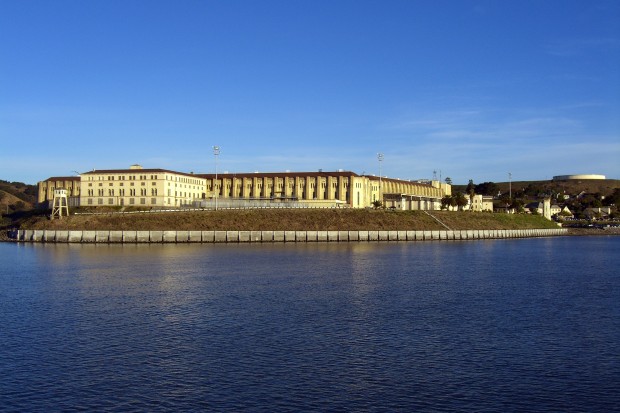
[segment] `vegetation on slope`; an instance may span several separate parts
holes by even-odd
[[[29,217],[19,226],[23,229],[105,230],[441,230],[446,228],[429,215],[421,211],[404,211],[333,209],[255,209],[241,210],[135,213],[130,214],[74,215],[51,221],[45,217]],[[451,229],[513,229],[536,228],[557,228],[557,225],[539,216],[460,212],[443,212],[435,211],[431,213]]]
[[[510,189],[515,196],[524,195],[532,197],[551,196],[555,194],[570,194],[575,195],[584,192],[606,196],[610,195],[618,188],[620,188],[620,180],[610,179],[604,180],[578,180],[556,181],[551,180],[541,181],[524,181],[502,182],[485,182],[475,185],[475,191],[479,194],[496,196],[498,192],[507,193]],[[453,185],[453,191],[466,193],[466,185]]]
[[[11,182],[0,180],[0,204],[5,206],[9,204],[9,208],[21,201],[22,202],[21,209],[31,208],[36,202],[37,190],[37,186],[25,184],[21,182]]]

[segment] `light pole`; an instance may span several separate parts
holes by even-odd
[[[216,188],[217,180],[217,163],[218,157],[220,153],[220,149],[219,146],[213,146],[213,152],[215,160],[215,179],[213,183],[213,187],[215,198],[215,210],[217,210],[218,204],[218,200],[219,190],[217,193],[215,192]]]
[[[512,203],[512,199],[511,182],[512,175],[509,171],[508,175],[509,179],[509,199],[508,201]],[[507,211],[508,213],[508,209],[507,207]]]
[[[381,203],[382,206],[383,204],[382,191],[382,162],[384,158],[384,154],[382,153],[377,153],[377,158],[379,162],[379,200]]]

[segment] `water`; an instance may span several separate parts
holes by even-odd
[[[620,237],[555,238],[461,242],[313,244],[205,245],[60,245],[0,244],[0,411],[541,411],[617,411],[620,404]]]

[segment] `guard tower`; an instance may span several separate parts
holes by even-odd
[[[54,189],[54,196],[53,201],[51,219],[53,220],[55,216],[60,219],[63,215],[63,209],[67,217],[69,214],[67,191],[66,189]]]

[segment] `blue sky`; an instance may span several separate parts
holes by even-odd
[[[190,172],[215,172],[212,145],[220,145],[219,172],[350,170],[358,173],[379,174],[378,152],[384,153],[383,176],[412,179],[450,176],[454,183],[493,181],[522,180],[550,179],[554,174],[597,173],[620,179],[620,1],[585,1],[350,0],[157,1],[153,0],[0,1],[0,179],[33,183],[46,178],[97,169],[125,168],[132,164]]]

